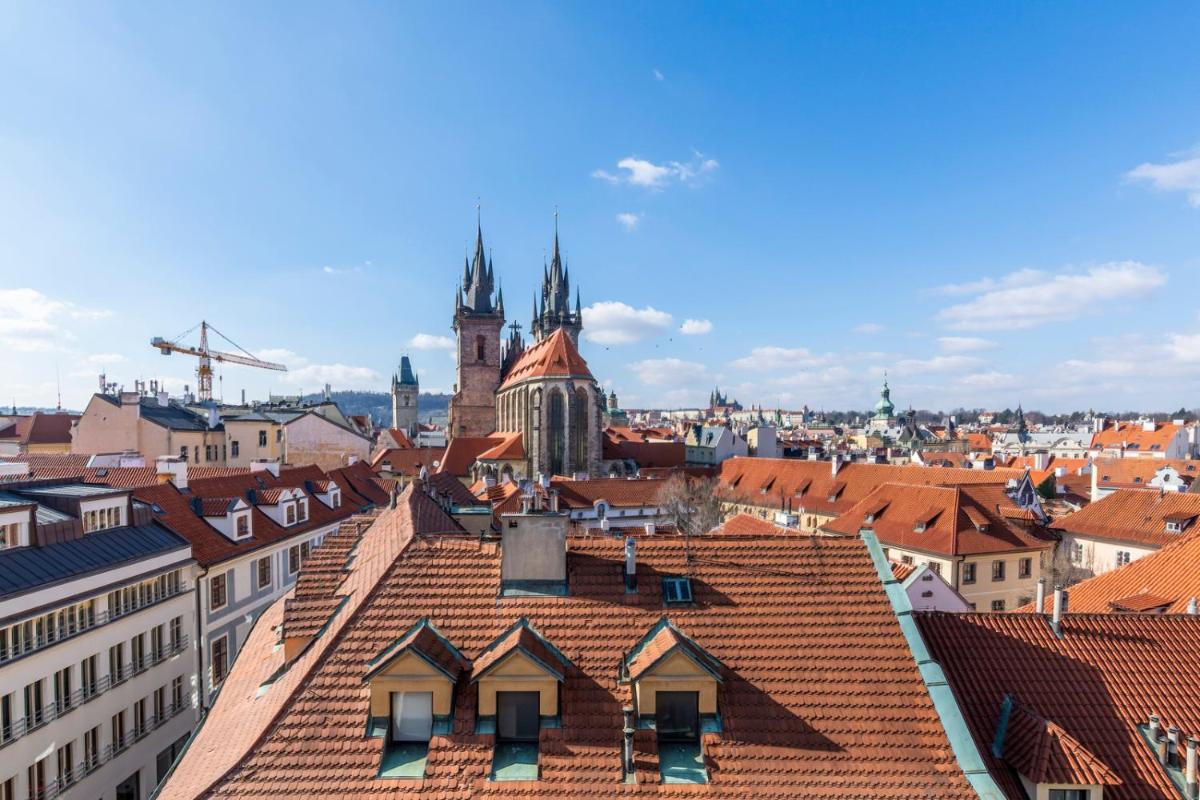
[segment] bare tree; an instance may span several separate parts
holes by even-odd
[[[673,523],[679,531],[694,534],[703,534],[711,531],[722,523],[724,516],[717,494],[717,480],[710,478],[696,478],[683,473],[676,473],[666,481],[657,496],[658,505],[666,509]]]

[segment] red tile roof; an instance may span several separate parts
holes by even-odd
[[[499,551],[471,537],[415,536],[400,550],[368,544],[379,528],[404,514],[404,503],[365,534],[342,591],[351,599],[313,646],[264,693],[257,690],[281,663],[275,645],[280,603],[260,616],[215,705],[160,795],[161,799],[279,795],[360,797],[382,794],[442,797],[594,798],[624,793],[776,798],[974,798],[973,792],[959,769],[865,546],[858,540],[768,537],[692,537],[690,569],[681,540],[647,537],[638,543],[639,592],[627,596],[622,580],[623,542],[609,537],[572,538],[568,550],[569,597],[498,597]],[[539,782],[490,782],[492,736],[475,734],[476,687],[459,679],[452,732],[432,739],[424,781],[380,781],[381,740],[363,737],[369,688],[362,682],[372,659],[424,617],[467,657],[476,657],[522,617],[568,658],[561,694],[561,727],[542,730]],[[669,611],[669,618],[725,667],[718,696],[723,732],[705,734],[703,743],[710,784],[698,787],[662,786],[653,731],[635,733],[637,783],[620,784],[621,706],[631,701],[629,685],[618,682],[621,659],[665,613],[658,576],[691,573],[696,603]],[[401,542],[410,524],[389,535]]]
[[[1158,472],[1166,467],[1175,468],[1184,483],[1190,485],[1200,474],[1200,460],[1129,458],[1101,458],[1095,460],[1093,468],[1096,472],[1097,486],[1131,488],[1147,485],[1153,480]]]
[[[853,463],[842,466],[834,477],[830,462],[781,459],[735,457],[722,463],[718,478],[722,499],[769,508],[780,508],[781,504],[788,503],[795,509],[802,507],[811,512],[832,516],[844,513],[882,484],[891,482],[924,485],[1004,484],[1010,479],[1020,479],[1024,473],[1019,470],[995,469],[991,470]],[[761,488],[770,479],[775,479],[766,493]],[[797,489],[804,489],[801,495],[796,495]]]
[[[1200,731],[1200,695],[1191,689],[1200,683],[1200,664],[1194,656],[1200,646],[1200,615],[1067,614],[1062,621],[1062,637],[1055,636],[1044,615],[918,612],[915,618],[932,657],[940,663],[992,776],[1011,800],[1024,800],[1025,795],[1013,771],[991,754],[1004,696],[1011,695],[1030,713],[1051,721],[1098,762],[1087,766],[1077,750],[1071,757],[1077,760],[1069,769],[1102,778],[1098,765],[1107,767],[1119,783],[1105,785],[1104,800],[1176,800],[1180,795],[1137,729],[1153,714],[1160,714],[1164,730],[1174,724],[1187,734]],[[1076,609],[1074,589],[1069,607]]]
[[[637,681],[674,652],[681,652],[703,669],[711,673],[715,678],[720,679],[720,664],[710,655],[664,617],[658,624],[629,655],[626,659],[626,667],[629,680]]]
[[[594,504],[602,500],[612,507],[650,507],[658,504],[666,482],[661,480],[611,478],[607,479],[567,480],[551,480],[551,487],[560,491],[560,501],[568,508],[592,508]]]
[[[1111,769],[1060,726],[1019,705],[1013,705],[1003,739],[1002,759],[1033,783],[1074,784],[1107,786],[1121,783]]]
[[[1036,525],[1020,524],[1020,520],[1034,520],[1033,514],[1013,507],[1003,487],[984,485],[944,487],[884,484],[845,513],[822,526],[822,530],[856,537],[862,528],[871,528],[884,545],[946,555],[967,555],[1013,551],[1050,549],[1056,539]],[[874,519],[868,523],[867,518],[872,509],[875,513]],[[924,530],[917,531],[918,523],[924,523]]]
[[[562,680],[564,670],[569,664],[543,636],[532,628],[527,619],[522,618],[511,628],[488,645],[483,650],[473,661],[471,676],[473,681],[478,681],[514,653],[521,652],[558,679]]]
[[[1200,495],[1190,493],[1172,492],[1163,493],[1156,489],[1130,489],[1116,491],[1074,513],[1054,521],[1050,527],[1070,534],[1138,544],[1151,547],[1160,547],[1180,539],[1180,534],[1166,531],[1167,517],[1193,518],[1200,515]]]
[[[894,578],[899,581],[903,582],[916,571],[916,567],[912,565],[894,561],[890,561],[889,565]]]
[[[539,342],[525,350],[504,376],[500,389],[501,391],[527,379],[553,377],[569,377],[585,379],[593,379],[592,373],[565,330],[560,328]]]
[[[481,437],[456,437],[452,439],[446,449],[438,471],[461,477],[467,476],[480,454],[502,443],[505,439],[504,435],[498,434],[493,436]]]
[[[422,468],[432,471],[436,470],[440,464],[445,454],[445,448],[391,448],[378,451],[371,461],[372,468],[377,471],[383,471],[385,462],[390,464],[390,472],[407,477],[415,477],[419,475]]]
[[[526,458],[523,443],[523,435],[520,431],[511,433],[497,434],[501,441],[497,444],[479,454],[477,458],[483,460],[520,460]]]
[[[10,435],[23,445],[53,444],[60,445],[71,445],[71,425],[80,419],[79,415],[63,413],[51,413],[35,412],[31,415],[17,418],[10,430]]]
[[[768,520],[762,519],[746,513],[739,513],[725,520],[719,528],[720,533],[726,535],[781,535],[789,533],[788,529],[781,527]]]
[[[1092,450],[1122,448],[1144,453],[1165,452],[1172,441],[1184,428],[1172,423],[1156,423],[1153,430],[1144,430],[1141,422],[1120,422],[1093,435],[1091,444]]]

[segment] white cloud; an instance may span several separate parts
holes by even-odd
[[[282,363],[290,368],[296,368],[304,366],[308,363],[308,359],[286,348],[265,348],[256,352],[258,358],[268,361]]]
[[[717,170],[719,165],[716,159],[709,158],[695,150],[693,158],[686,162],[670,161],[659,164],[632,156],[626,157],[617,162],[618,170],[625,171],[614,174],[602,169],[593,170],[592,176],[613,184],[623,183],[656,190],[664,188],[672,183],[691,185],[697,184]]]
[[[664,80],[664,74],[658,69],[656,68],[652,70],[652,74],[656,81],[660,82]]]
[[[938,342],[942,350],[949,353],[962,353],[979,351],[996,347],[996,342],[978,337],[967,337],[947,336],[938,338]]]
[[[1143,163],[1126,173],[1126,180],[1146,182],[1158,191],[1178,191],[1185,192],[1190,205],[1200,208],[1200,145],[1189,151],[1173,155],[1176,160],[1163,164]]]
[[[327,383],[337,390],[354,389],[373,389],[380,390],[384,381],[378,373],[367,367],[345,365],[340,363],[333,364],[309,364],[285,373],[282,381],[302,388],[315,390]]]
[[[939,355],[926,359],[903,359],[896,362],[894,369],[895,373],[904,375],[926,373],[935,373],[959,371],[976,366],[982,362],[979,358],[961,355]]]
[[[1107,263],[1079,272],[1044,273],[1028,270],[1009,275],[997,282],[986,281],[941,288],[946,293],[977,294],[972,300],[945,308],[938,316],[949,328],[957,330],[997,330],[1029,328],[1048,323],[1068,321],[1095,311],[1098,305],[1115,300],[1143,297],[1166,282],[1166,275],[1156,268],[1134,261]]]
[[[16,351],[35,352],[57,349],[62,342],[75,338],[73,333],[62,324],[71,320],[96,320],[111,316],[112,311],[84,308],[70,302],[51,298],[32,288],[0,289],[0,345]]]
[[[713,329],[713,324],[710,320],[704,319],[689,319],[684,321],[680,329],[684,335],[702,335],[710,333]]]
[[[872,322],[867,322],[856,326],[852,329],[855,333],[866,334],[872,334],[881,332],[884,330],[884,326],[880,324]]]
[[[749,355],[734,360],[731,364],[734,368],[761,371],[770,371],[807,368],[822,365],[828,362],[828,356],[816,356],[808,348],[786,348],[774,346],[760,346],[752,349]]]
[[[601,301],[583,309],[584,335],[588,341],[610,345],[630,344],[661,334],[669,329],[673,323],[672,315],[649,306],[638,310],[620,301]]]
[[[971,373],[956,380],[957,385],[967,389],[988,390],[1011,388],[1017,385],[1019,381],[1018,377],[1012,374],[998,371],[986,371],[988,372]]]
[[[1195,362],[1200,361],[1200,333],[1196,334],[1170,334],[1168,340],[1168,351],[1176,360],[1184,362]]]
[[[443,349],[452,350],[455,346],[455,341],[452,337],[435,335],[424,333],[418,333],[411,338],[409,342],[409,346],[418,350],[430,350]]]
[[[692,383],[709,377],[708,370],[704,364],[673,358],[649,359],[631,363],[630,367],[642,383],[651,386],[675,386]]]
[[[90,354],[84,359],[87,363],[95,365],[110,365],[122,363],[128,361],[127,357],[121,354],[113,353]]]
[[[626,212],[616,213],[616,221],[628,231],[633,233],[638,227],[643,215],[642,213]]]

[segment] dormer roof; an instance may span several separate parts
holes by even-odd
[[[635,682],[677,653],[682,654],[717,681],[722,682],[720,662],[708,653],[693,640],[676,627],[668,618],[663,617],[638,643],[625,658],[624,665],[629,679]]]
[[[461,673],[469,669],[469,662],[453,644],[449,642],[427,618],[422,618],[419,622],[397,640],[386,648],[370,661],[370,669],[363,680],[368,680],[405,655],[412,653],[443,674],[451,681],[456,681]]]
[[[1008,696],[1004,707],[1008,712],[1006,720],[1003,709],[995,747],[999,756],[1020,774],[1035,784],[1058,784],[1100,786],[1120,784],[1120,780],[1108,766],[1060,726],[1015,703]]]
[[[490,671],[512,655],[519,652],[542,667],[547,673],[561,681],[570,662],[563,654],[532,627],[527,619],[523,617],[486,647],[482,653],[475,659],[472,671],[472,680],[477,681],[486,676]]]

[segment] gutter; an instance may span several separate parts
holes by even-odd
[[[882,548],[873,531],[861,530],[859,536],[866,545],[895,615],[950,744],[958,765],[981,800],[1005,800],[1005,796],[988,770],[940,664],[931,657],[916,624],[911,604],[901,583],[894,578]]]

